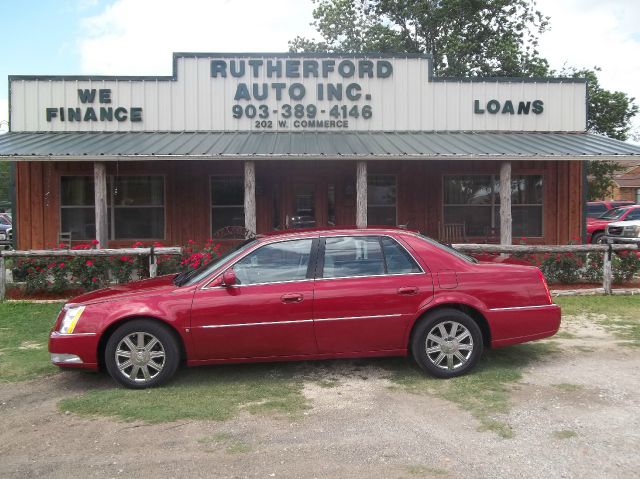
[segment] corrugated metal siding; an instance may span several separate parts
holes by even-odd
[[[520,157],[546,159],[586,159],[596,157],[626,157],[640,155],[640,147],[627,143],[596,135],[563,133],[440,132],[306,132],[302,133],[276,132],[125,132],[23,133],[11,132],[0,137],[0,157],[23,157],[27,159],[83,159],[87,157],[138,157],[142,156],[204,158],[265,157],[303,157],[422,158],[473,158]]]

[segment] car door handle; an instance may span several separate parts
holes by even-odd
[[[416,287],[402,287],[398,289],[398,294],[405,295],[414,295],[418,293],[419,289]]]
[[[289,293],[281,296],[281,299],[282,303],[297,303],[303,301],[303,295],[298,293]]]

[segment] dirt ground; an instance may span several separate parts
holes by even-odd
[[[58,411],[57,402],[110,382],[105,376],[71,373],[25,382],[0,384],[0,477],[93,477],[312,478],[514,478],[627,478],[640,477],[640,360],[637,349],[623,346],[592,318],[568,318],[563,327],[564,336],[555,340],[561,351],[529,365],[511,392],[511,411],[501,418],[511,426],[515,437],[505,439],[490,431],[478,431],[478,420],[454,403],[423,394],[413,394],[393,386],[378,362],[335,361],[317,363],[317,374],[336,381],[334,388],[311,381],[303,389],[312,407],[300,417],[242,414],[228,421],[183,421],[150,425],[142,422],[129,423],[107,418],[84,418]]]

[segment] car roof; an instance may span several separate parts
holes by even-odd
[[[364,228],[349,227],[321,228],[315,228],[295,229],[275,231],[257,235],[257,240],[270,240],[278,238],[297,237],[312,237],[330,235],[373,235],[400,234],[417,234],[418,232],[413,230],[409,230],[404,228],[384,226],[381,227],[375,226]]]

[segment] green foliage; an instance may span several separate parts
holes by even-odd
[[[57,370],[50,362],[47,348],[48,334],[56,319],[61,307],[61,304],[37,304],[0,302],[0,382],[9,382],[26,380],[45,375],[54,374]]]
[[[589,200],[602,200],[611,197],[613,193],[614,179],[614,175],[625,168],[616,162],[612,162],[599,160],[589,162],[588,167],[589,179],[588,194]]]
[[[547,61],[540,57],[537,50],[538,36],[548,28],[548,18],[539,13],[532,0],[444,0],[436,2],[432,0],[397,1],[393,0],[314,0],[315,4],[313,25],[322,37],[321,42],[299,37],[289,42],[290,50],[296,52],[403,52],[431,54],[434,60],[434,69],[437,75],[444,76],[494,75],[499,76],[543,76],[549,71]]]

